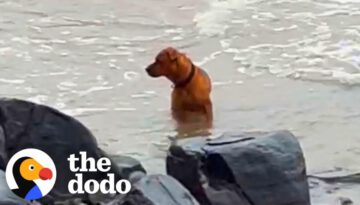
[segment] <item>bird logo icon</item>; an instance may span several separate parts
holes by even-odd
[[[19,197],[29,201],[34,200],[40,199],[50,192],[53,187],[55,183],[56,177],[56,169],[53,161],[47,154],[40,150],[34,149],[25,149],[18,152],[10,159],[7,165],[6,172],[6,179],[10,189]]]

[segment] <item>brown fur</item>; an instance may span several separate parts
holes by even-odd
[[[204,70],[198,67],[193,65],[192,61],[184,54],[170,47],[162,50],[156,57],[155,62],[149,65],[146,69],[147,73],[152,77],[157,77],[164,76],[171,81],[174,85],[171,97],[171,106],[173,118],[177,121],[179,126],[186,124],[200,124],[204,127],[211,128],[213,119],[212,104],[210,96],[211,90],[211,80]],[[188,78],[191,76],[192,65],[195,69],[192,78]]]

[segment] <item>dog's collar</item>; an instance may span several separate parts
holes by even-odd
[[[184,87],[188,84],[190,83],[193,78],[194,77],[196,68],[194,64],[192,62],[191,66],[191,70],[190,73],[186,79],[177,83],[174,85],[176,89],[177,88]]]

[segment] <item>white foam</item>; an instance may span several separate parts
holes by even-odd
[[[11,40],[11,41],[16,42],[23,43],[21,44],[29,45],[30,40],[29,39],[28,37],[13,37]]]
[[[6,54],[14,51],[14,49],[10,47],[1,47],[0,50],[0,55],[5,55]]]
[[[80,96],[88,95],[89,94],[94,92],[101,91],[110,90],[114,88],[111,86],[95,86],[93,87],[92,87],[84,91],[80,91],[78,92]]]
[[[0,78],[0,83],[13,84],[22,84],[26,81],[25,80],[19,79],[8,79]]]
[[[223,52],[221,51],[216,51],[212,53],[208,56],[206,56],[200,61],[196,61],[195,64],[199,66],[202,66],[211,61],[215,59],[217,59],[215,58]]]
[[[199,29],[199,33],[202,34],[211,36],[216,35],[220,35],[224,33],[228,27],[227,23],[230,19],[234,11],[242,10],[245,6],[247,0],[209,0],[209,7],[207,11],[197,13],[194,18],[194,22],[196,23],[196,27]]]
[[[62,110],[65,114],[73,116],[77,116],[97,112],[105,112],[109,110],[108,108],[77,108],[73,109],[68,109]]]
[[[358,0],[331,0],[329,1],[336,2],[345,4],[348,3],[360,3],[360,1]]]
[[[117,107],[119,108],[114,108],[115,111],[136,111],[136,108],[128,107]]]
[[[34,96],[26,99],[29,101],[40,104],[44,103],[48,100],[48,96],[42,95],[36,95]]]
[[[322,70],[319,68],[299,68],[292,72],[287,75],[298,79],[308,80],[315,81],[333,81],[348,85],[356,85],[360,84],[360,73],[351,73],[341,70]]]
[[[135,80],[139,78],[139,73],[131,71],[128,71],[124,73],[124,79],[128,80],[129,81]]]

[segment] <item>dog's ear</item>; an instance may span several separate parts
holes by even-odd
[[[172,61],[176,60],[178,56],[178,52],[175,48],[171,47],[169,47],[165,49],[165,51],[167,54],[169,59]]]

